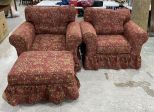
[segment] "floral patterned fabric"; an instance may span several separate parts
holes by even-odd
[[[108,34],[122,34],[124,31],[123,25],[128,21],[130,20],[130,14],[129,10],[125,9],[111,10],[113,9],[102,9],[96,8],[98,9],[92,8],[86,8],[84,16],[84,20],[87,22],[90,22],[94,27],[97,33],[97,34],[101,35]]]
[[[95,55],[95,52],[97,48],[97,37],[96,32],[93,26],[91,26],[93,25],[88,22],[82,22],[80,23],[81,29],[83,40],[86,45],[87,49],[86,48],[86,53],[89,55]]]
[[[74,15],[75,8],[71,7],[46,7],[28,6],[25,11],[26,13],[26,18],[27,22],[24,22],[10,37],[10,42],[16,49],[19,56],[22,52],[29,51],[61,51],[63,50],[70,51],[73,53],[75,64],[75,71],[79,71],[81,67],[80,62],[79,45],[81,44],[82,40],[80,26],[78,22],[74,22],[75,20],[75,13]]]
[[[73,57],[71,52],[63,51],[28,51],[30,52],[25,52],[21,54],[12,68],[8,76],[8,85],[5,91],[5,94],[7,99],[10,104],[15,105],[22,103],[35,103],[39,101],[49,100],[50,101],[55,103],[59,103],[63,101],[65,98],[68,99],[77,99],[79,95],[78,89],[79,89],[80,84],[76,76],[76,74],[74,70],[74,64]]]
[[[12,86],[8,85],[5,91],[5,95],[8,101],[8,103],[14,106],[18,105],[19,104],[23,104],[27,103],[28,104],[32,104],[44,101],[54,102],[52,103],[58,104],[62,102],[66,99],[71,100],[76,100],[79,96],[78,88],[79,88],[78,82],[74,82],[74,83],[65,84],[61,84],[43,85],[39,85],[25,86],[27,85],[17,86],[18,85]]]
[[[36,35],[36,36],[31,49],[29,50],[36,51],[53,51],[51,50],[60,51],[65,50],[65,35],[59,35],[45,34],[39,34],[41,35]]]
[[[124,34],[127,39],[131,45],[132,47],[132,54],[137,55],[139,55],[141,51],[142,46],[148,39],[148,34],[140,27],[138,27],[138,25],[134,23],[134,22],[130,20],[130,21],[125,24],[124,27]]]
[[[16,48],[17,52],[18,56],[19,55],[23,52],[29,50],[32,45],[33,41],[35,37],[35,31],[34,27],[31,23],[27,22],[25,22],[19,26],[20,27],[16,29],[10,37],[9,40],[12,45]]]
[[[124,36],[120,35],[98,35],[97,38],[97,46],[98,44],[97,49],[97,53],[110,54],[119,54],[130,53],[131,51],[131,47],[127,40],[126,40]]]
[[[26,21],[31,22],[35,27],[35,32],[38,34],[46,34],[44,33],[49,34],[64,34],[62,35],[66,34],[66,29],[68,24],[71,22],[75,21],[75,18],[76,12],[75,8],[71,7],[46,7],[40,6],[42,7],[38,6],[30,6],[25,9],[25,13]]]
[[[72,51],[73,55],[74,55],[75,65],[75,70],[78,71],[79,71],[81,67],[80,62],[79,58],[80,60],[79,46],[82,42],[82,38],[81,33],[80,24],[77,22],[72,22],[68,25],[67,29],[66,38],[66,50],[71,51]]]
[[[139,69],[141,66],[141,57],[139,56],[128,54],[110,54],[104,55],[106,54],[102,55],[104,54],[97,54],[94,56],[86,55],[85,57],[84,64],[84,68],[88,70],[96,70],[100,68],[113,69],[128,69],[126,68]]]
[[[106,68],[119,69],[123,68],[124,69],[128,68],[139,69],[141,65],[141,59],[140,52],[143,45],[147,40],[148,38],[147,33],[132,21],[130,19],[130,14],[127,10],[123,9],[117,10],[115,11],[103,9],[99,9],[87,8],[84,17],[85,21],[80,23],[82,35],[83,35],[83,40],[86,45],[86,52],[83,59],[84,69],[89,69],[96,70],[100,68]]]

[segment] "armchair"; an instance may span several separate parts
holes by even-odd
[[[23,52],[28,51],[46,51],[50,50],[59,51],[65,50],[73,52],[75,64],[75,69],[76,71],[80,70],[80,64],[78,52],[78,47],[82,41],[81,33],[80,28],[80,24],[76,22],[75,21],[76,10],[72,7],[43,7],[33,6],[29,6],[25,9],[25,13],[26,21],[15,30],[12,34],[9,39],[10,43],[16,48],[18,56]]]
[[[84,21],[80,23],[83,40],[86,46],[86,52],[84,56],[83,64],[85,69],[97,69],[102,68],[119,69],[123,68],[121,69],[131,68],[136,69],[140,68],[141,64],[141,58],[140,54],[143,44],[147,41],[148,37],[146,32],[137,25],[131,20],[130,19],[130,12],[126,9],[110,10],[112,9],[101,9],[87,8],[85,11],[84,17]]]

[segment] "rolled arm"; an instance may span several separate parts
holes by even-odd
[[[29,50],[29,48],[30,48],[35,37],[35,32],[34,27],[31,23],[27,22],[25,22],[19,26],[11,35],[9,39],[10,43],[11,44],[16,48],[17,52],[18,56],[19,55],[23,52]]]
[[[86,45],[86,46],[87,53],[91,53],[90,54],[92,53],[95,54],[97,46],[97,35],[95,30],[91,23],[87,22],[82,22],[80,23],[82,35],[83,36],[83,40]]]
[[[81,31],[80,26],[78,22],[72,22],[67,26],[66,35],[66,49],[72,52],[74,57],[75,65],[75,71],[76,71],[80,70],[80,63],[79,58],[80,60],[80,55],[78,55],[79,53],[79,45],[81,44],[82,40]]]
[[[81,44],[82,40],[81,31],[80,26],[78,22],[72,22],[67,26],[66,37],[66,41],[67,49],[69,50],[73,49],[77,47]]]
[[[132,21],[131,20],[125,24],[124,27],[124,34],[127,39],[132,47],[132,53],[136,54],[134,55],[139,55],[141,51],[141,49],[143,45],[148,39],[148,37],[147,32],[146,32],[136,24]]]

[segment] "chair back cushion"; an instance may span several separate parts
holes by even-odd
[[[115,10],[109,9],[93,8],[88,8],[85,10],[84,19],[84,20],[91,23],[94,27],[96,31],[96,33],[101,35],[106,34],[122,34],[124,31],[124,24],[128,21],[130,20],[130,11],[126,9],[121,9]]]
[[[25,9],[25,13],[26,21],[31,22],[34,26],[37,34],[66,34],[66,28],[69,23],[75,21],[75,18],[76,12],[75,8],[71,7],[54,7],[34,6],[29,6]]]

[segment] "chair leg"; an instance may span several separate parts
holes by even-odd
[[[13,15],[11,7],[10,10],[11,18],[13,18]]]
[[[8,11],[4,11],[5,15],[5,17],[8,17],[9,11],[7,10]]]
[[[14,0],[15,9],[17,12],[17,7],[16,0]]]
[[[20,6],[22,2],[22,0],[20,0],[19,5]]]

